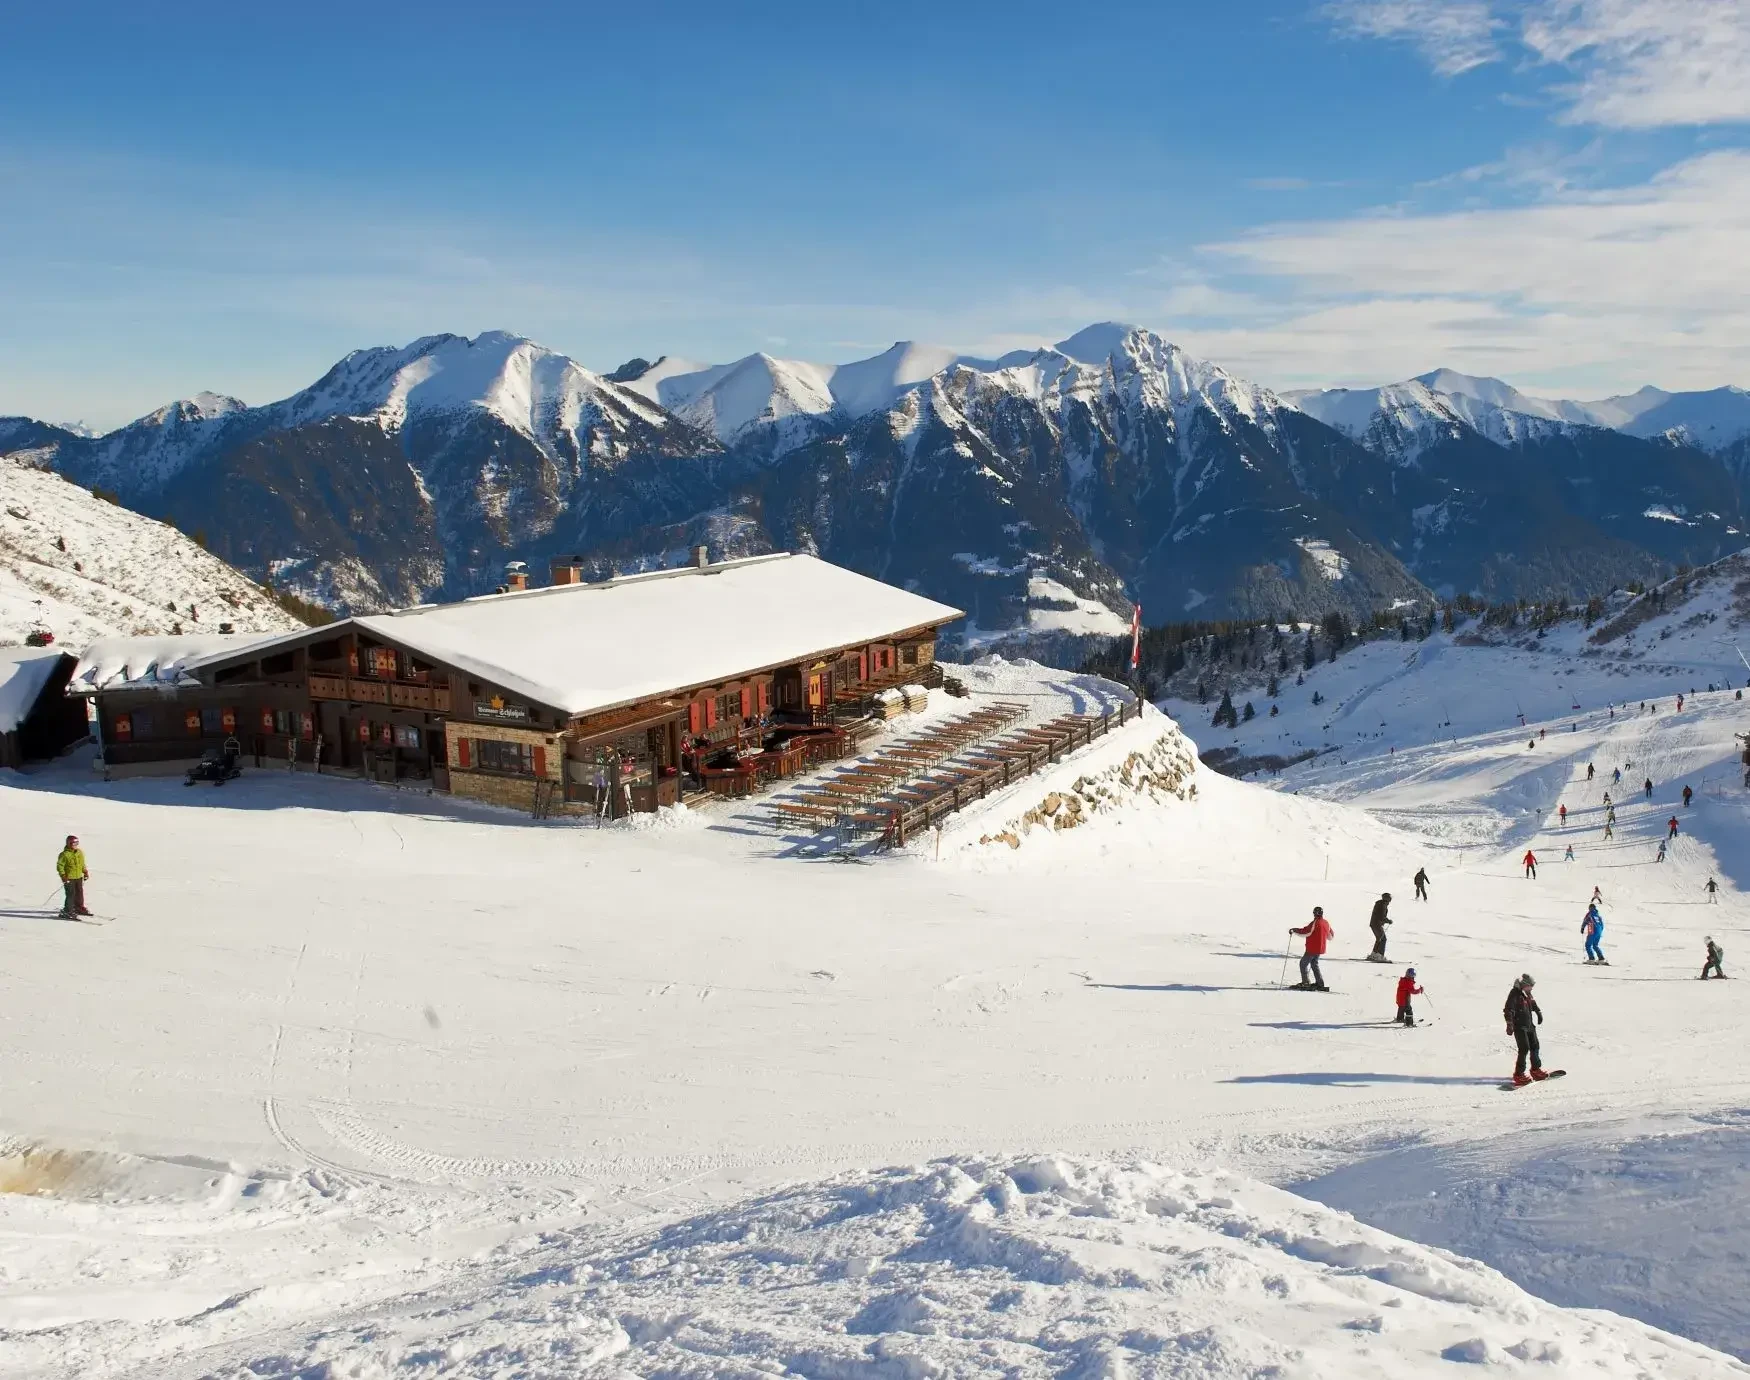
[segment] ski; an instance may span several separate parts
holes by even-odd
[[[1531,1086],[1540,1081],[1546,1081],[1566,1076],[1566,1070],[1562,1069],[1547,1070],[1545,1080],[1533,1080],[1523,1085],[1510,1081],[1498,1085],[1501,1090],[1510,1091],[1518,1090],[1521,1086]]]

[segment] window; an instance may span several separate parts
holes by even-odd
[[[740,715],[740,695],[724,694],[716,697],[716,720],[721,721]]]
[[[132,736],[136,739],[150,738],[153,734],[154,728],[151,714],[144,711],[134,711],[131,716],[132,726]]]
[[[480,769],[525,775],[534,775],[532,749],[527,744],[486,739],[475,740],[474,759]]]
[[[208,735],[217,735],[225,731],[223,722],[224,712],[220,707],[204,707],[200,712],[202,733]]]
[[[420,747],[420,731],[417,727],[405,726],[397,726],[395,730],[395,745],[400,748],[411,750],[417,752]]]
[[[274,728],[276,733],[289,736],[293,731],[293,716],[291,712],[283,709],[274,710]]]
[[[366,650],[368,674],[374,678],[394,679],[396,671],[396,653],[392,648],[380,647],[373,647]]]

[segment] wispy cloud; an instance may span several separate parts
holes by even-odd
[[[1495,60],[1500,56],[1496,34],[1504,26],[1487,0],[1334,0],[1323,8],[1327,17],[1341,30],[1357,37],[1403,41],[1413,45],[1437,73],[1451,78]]]
[[[1269,307],[1265,320],[1245,321],[1230,308],[1228,321],[1189,334],[1200,349],[1278,383],[1337,378],[1377,382],[1443,363],[1482,372],[1565,374],[1609,387],[1638,385],[1653,374],[1670,383],[1709,386],[1750,376],[1750,300],[1743,291],[1739,247],[1750,241],[1750,152],[1721,151],[1688,160],[1640,184],[1599,191],[1562,189],[1530,205],[1430,214],[1372,214],[1324,222],[1281,224],[1204,248],[1213,261],[1227,264],[1226,290],[1248,283],[1256,301]]]
[[[1450,77],[1516,54],[1539,67],[1559,70],[1550,88],[1565,121],[1624,130],[1750,122],[1750,5],[1741,0],[1514,0],[1333,0],[1322,11],[1340,31],[1353,36],[1409,43],[1437,73]]]
[[[1569,101],[1568,120],[1626,129],[1750,122],[1750,5],[1743,0],[1550,0],[1528,15],[1522,29],[1523,43],[1543,62],[1568,67],[1576,79],[1557,90]]]

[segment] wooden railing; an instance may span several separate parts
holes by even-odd
[[[311,699],[341,700],[355,703],[389,705],[446,714],[451,710],[451,692],[448,686],[382,680],[373,678],[312,673],[307,680]]]
[[[1140,703],[1124,703],[1117,712],[1083,717],[1034,746],[1011,750],[1004,760],[985,769],[965,773],[928,799],[907,807],[893,806],[873,811],[874,817],[884,823],[881,839],[883,847],[898,847],[961,808],[1059,761],[1064,755],[1091,744],[1096,739],[1140,716]]]

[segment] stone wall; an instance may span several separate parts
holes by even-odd
[[[1145,746],[1129,751],[1117,762],[1079,775],[1069,782],[1045,791],[1035,804],[1007,822],[1005,827],[982,835],[977,842],[1019,848],[1023,836],[1036,827],[1056,831],[1079,827],[1095,815],[1145,801],[1194,799],[1198,790],[1191,778],[1198,764],[1194,747],[1174,725]]]
[[[552,805],[555,813],[579,808],[566,806],[563,800],[564,739],[556,735],[505,725],[451,721],[446,724],[446,753],[453,795],[528,813],[534,812],[536,777],[482,771],[461,766],[459,743],[462,739],[521,743],[545,749],[545,779],[554,783]]]

